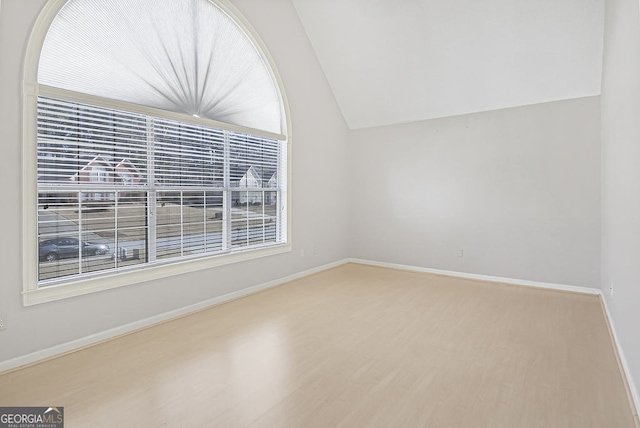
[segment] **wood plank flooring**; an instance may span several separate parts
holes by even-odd
[[[66,427],[506,427],[634,427],[634,419],[597,296],[505,285],[351,264],[339,267],[17,371],[0,375],[0,405],[65,406]]]

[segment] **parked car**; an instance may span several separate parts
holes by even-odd
[[[75,238],[63,237],[58,237],[39,242],[39,257],[40,261],[53,261],[62,258],[77,258],[79,253],[79,240]],[[105,244],[82,242],[82,256],[101,255],[109,253],[109,246]]]

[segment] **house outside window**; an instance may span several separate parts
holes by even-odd
[[[25,304],[32,304],[290,250],[288,208],[289,146],[286,102],[281,82],[261,42],[232,6],[224,1],[186,0],[92,2],[87,0],[50,1],[36,25],[27,56],[25,86]],[[75,43],[81,36],[88,42]],[[180,72],[174,67],[182,62]]]

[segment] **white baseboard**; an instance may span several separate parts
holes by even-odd
[[[24,366],[39,362],[106,341],[179,317],[205,309],[226,302],[243,297],[304,277],[345,264],[346,259],[300,272],[278,279],[230,293],[201,302],[144,319],[68,342],[8,360],[0,362],[0,374]]]
[[[640,426],[640,396],[634,382],[624,353],[619,340],[608,306],[606,299],[601,295],[601,301],[611,334],[618,356],[621,367],[622,374],[625,378],[627,382],[628,391],[631,396],[630,400],[635,407],[635,411],[634,415],[636,424]]]
[[[447,276],[469,279],[488,282],[492,282],[533,287],[575,292],[596,295],[601,295],[601,290],[595,288],[567,285],[526,280],[467,273],[429,268],[382,262],[359,259],[351,258],[349,262],[368,265],[395,269],[418,272],[428,273]]]

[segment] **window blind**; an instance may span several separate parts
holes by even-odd
[[[183,114],[283,134],[280,97],[269,69],[253,42],[230,16],[209,0],[108,0],[72,0],[65,4],[51,24],[41,51],[38,72],[38,83],[90,95],[152,107]]]
[[[39,286],[47,286],[69,276],[97,275],[118,270],[143,268],[147,265],[180,259],[222,254],[286,242],[284,201],[286,177],[286,146],[284,142],[269,138],[50,97],[39,97],[37,108],[37,178],[38,194]]]

